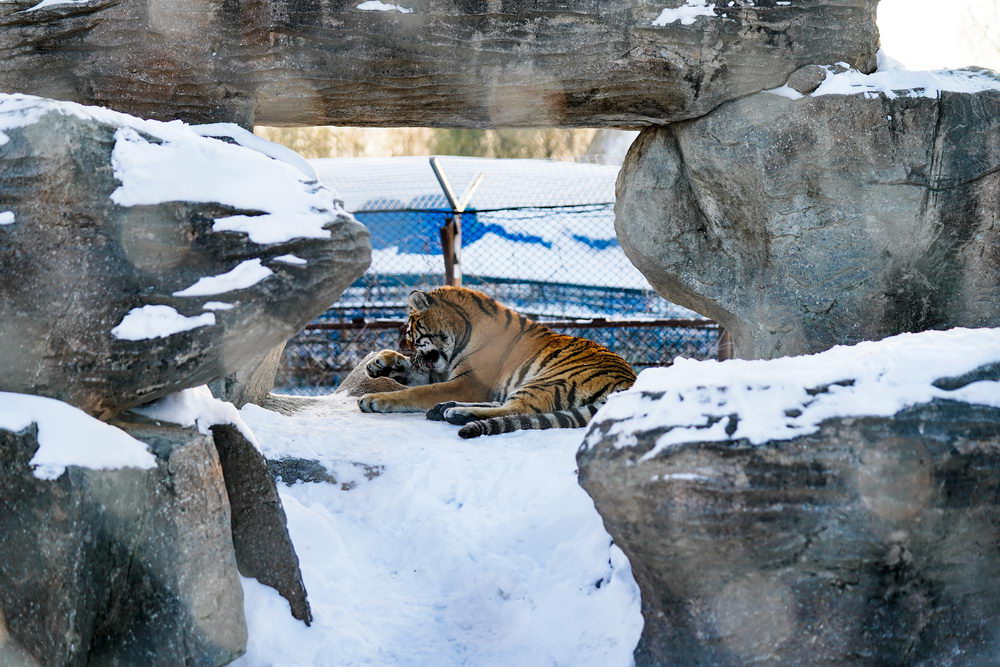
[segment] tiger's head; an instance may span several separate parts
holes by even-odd
[[[471,322],[460,306],[452,302],[450,290],[440,288],[430,293],[415,291],[410,294],[408,300],[409,316],[400,337],[400,348],[403,352],[412,354],[412,362],[420,368],[432,373],[447,374],[457,362],[457,355],[465,346],[471,333]]]

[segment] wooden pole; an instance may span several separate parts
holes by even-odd
[[[719,333],[717,352],[717,360],[721,361],[728,360],[733,358],[733,342],[728,330],[720,327]]]
[[[441,244],[443,251],[445,274],[445,284],[451,286],[460,286],[462,279],[459,253],[461,245],[460,232],[460,223],[456,225],[455,216],[447,216],[445,223],[440,229]]]

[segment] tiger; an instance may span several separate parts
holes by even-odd
[[[368,375],[393,372],[414,384],[398,391],[365,394],[357,401],[361,411],[382,413],[426,411],[427,419],[460,425],[459,437],[467,438],[511,432],[522,429],[570,428],[585,426],[611,393],[631,388],[637,374],[623,358],[603,346],[583,338],[560,334],[506,307],[480,291],[448,285],[428,292],[414,291],[408,297],[408,318],[400,339],[400,348],[411,357],[386,349],[368,364]],[[414,376],[430,379],[426,384],[412,382]]]

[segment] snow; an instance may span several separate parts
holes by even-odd
[[[833,417],[890,416],[907,407],[937,399],[950,399],[1000,407],[1000,382],[979,382],[951,392],[932,385],[939,378],[959,376],[986,364],[1000,361],[1000,329],[956,329],[893,336],[884,340],[836,347],[818,354],[765,361],[696,361],[679,357],[671,367],[643,370],[632,389],[612,396],[592,422],[614,421],[606,435],[617,438],[616,447],[635,446],[637,432],[668,428],[641,460],[650,460],[667,447],[677,443],[744,439],[756,445],[775,440],[789,439],[817,432],[822,421]],[[603,436],[596,428],[585,441],[585,446],[594,447]]]
[[[203,310],[213,311],[222,310],[229,310],[234,308],[234,304],[224,302],[216,301],[208,301],[202,306]]]
[[[318,177],[315,171],[306,159],[294,151],[280,144],[266,140],[233,123],[212,123],[212,124],[191,125],[191,130],[200,136],[213,138],[222,137],[230,138],[238,144],[256,151],[276,160],[282,161],[293,166],[311,181],[317,181]]]
[[[39,446],[30,462],[35,478],[54,481],[65,471],[66,466],[77,466],[95,470],[129,468],[149,469],[156,466],[155,458],[144,444],[121,430],[97,420],[75,407],[51,398],[0,391],[0,429],[17,433],[27,428],[33,423],[37,425],[37,438]]]
[[[286,242],[298,238],[331,238],[326,225],[346,213],[331,191],[306,174],[314,173],[305,161],[232,125],[220,124],[193,128],[179,121],[163,122],[142,119],[101,108],[19,94],[0,94],[0,146],[11,140],[6,131],[37,123],[45,114],[56,113],[113,126],[115,130],[111,160],[114,176],[121,183],[109,196],[118,206],[138,206],[180,201],[215,203],[248,213],[217,218],[212,230],[246,233],[251,242],[264,245]],[[130,340],[164,336],[216,322],[213,314],[188,319],[167,306],[152,305],[130,311],[112,332],[115,337]],[[205,277],[181,293],[186,297],[244,288],[271,274],[255,258],[227,283],[222,276]],[[200,134],[228,137],[244,145],[236,145]]]
[[[401,13],[412,13],[413,9],[404,8],[398,5],[384,3],[378,0],[368,0],[357,5],[357,9],[368,11],[397,11]]]
[[[675,480],[680,481],[695,481],[708,482],[713,481],[711,477],[705,475],[694,473],[666,473],[661,475],[654,475],[651,477],[651,481],[671,481]]]
[[[657,26],[664,26],[679,21],[683,25],[691,25],[695,22],[697,18],[703,16],[715,18],[715,6],[713,0],[686,0],[685,4],[677,8],[664,8],[657,18],[653,20],[652,25]]]
[[[213,231],[229,231],[246,233],[251,241],[262,245],[280,243],[296,238],[327,238],[331,233],[322,226],[327,222],[319,219],[310,212],[303,211],[298,214],[287,213],[283,216],[275,214],[267,214],[254,216],[240,215],[217,218],[213,224]]]
[[[229,228],[248,233],[254,243],[269,244],[300,238],[330,238],[330,231],[322,228],[343,211],[334,193],[303,173],[312,169],[261,139],[225,124],[192,127],[179,121],[164,122],[141,119],[104,108],[51,100],[23,94],[0,94],[0,146],[10,140],[4,131],[32,124],[48,113],[58,113],[117,126],[112,161],[115,177],[122,183],[110,196],[120,206],[149,205],[175,201],[217,203],[245,211],[260,211],[260,215],[237,216],[253,220]],[[253,148],[201,136],[198,132],[228,136]],[[162,178],[165,172],[184,176],[177,178]]]
[[[132,309],[127,313],[119,324],[111,330],[112,336],[118,339],[132,341],[164,337],[203,326],[213,326],[216,322],[215,315],[211,312],[192,317],[183,316],[170,306],[162,305],[146,305],[141,307]]]
[[[780,87],[763,91],[765,92],[774,95],[787,98],[793,100],[797,100],[806,96],[787,84]]]
[[[297,256],[293,254],[287,254],[275,257],[273,261],[289,264],[296,265],[303,265],[307,264],[307,260]]]
[[[878,61],[879,67],[873,74],[866,74],[852,68],[846,62],[824,67],[827,72],[825,80],[810,96],[815,97],[830,95],[863,95],[867,98],[872,99],[882,96],[892,99],[899,97],[922,97],[932,99],[940,98],[942,92],[977,93],[989,90],[1000,90],[1000,79],[995,73],[977,68],[935,71],[910,71],[880,51]],[[766,92],[796,100],[805,96],[786,85]]]
[[[244,421],[233,404],[215,398],[207,386],[202,385],[180,391],[138,408],[134,407],[132,411],[158,421],[178,424],[182,426],[195,426],[202,434],[210,434],[211,425],[232,424],[260,451],[260,447],[253,433]]]
[[[13,211],[5,211],[0,213],[0,225],[7,225],[15,223],[15,215]]]
[[[260,259],[244,260],[230,271],[220,275],[203,277],[187,288],[173,293],[173,296],[182,297],[202,296],[218,294],[247,288],[254,285],[272,275],[273,271],[267,267],[263,266]]]
[[[991,90],[1000,90],[1000,79],[985,70],[960,70],[929,72],[912,72],[904,70],[894,70],[878,71],[872,74],[864,74],[851,68],[839,73],[832,73],[831,68],[827,68],[831,73],[811,96],[863,94],[867,97],[874,98],[883,95],[891,99],[898,97],[922,97],[936,99],[944,92],[975,93]]]
[[[114,202],[124,206],[147,205],[173,201],[214,202],[240,209],[263,212],[258,215],[235,215],[217,219],[212,227],[216,231],[237,231],[247,233],[253,243],[264,244],[280,243],[297,238],[330,238],[330,231],[323,228],[339,210],[331,191],[303,178],[299,170],[285,162],[272,159],[256,151],[217,140],[200,137],[188,128],[179,125],[176,133],[159,132],[158,141],[149,141],[131,126],[118,129],[112,159],[116,177],[123,184],[110,195]],[[163,179],[162,173],[186,174],[187,178]]]
[[[21,11],[26,12],[39,10],[45,8],[56,7],[60,6],[85,4],[91,0],[40,0],[42,1],[29,8]]]
[[[340,483],[278,485],[316,620],[310,628],[290,618],[287,602],[254,580],[244,579],[249,641],[247,655],[235,663],[241,667],[272,665],[573,665],[601,667],[632,664],[632,653],[642,628],[639,597],[626,557],[612,544],[590,499],[576,482],[575,455],[584,429],[526,431],[468,441],[459,440],[454,426],[428,421],[421,414],[362,414],[352,399],[332,395],[319,406],[288,418],[249,404],[240,411],[271,459],[293,456],[319,460]],[[382,473],[371,481],[354,461],[380,467]]]

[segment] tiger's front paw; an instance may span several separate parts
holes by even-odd
[[[398,401],[392,399],[392,393],[374,393],[362,396],[358,401],[358,407],[362,412],[373,413],[383,413],[407,411],[399,408]]]
[[[386,349],[379,352],[371,361],[367,363],[365,369],[367,374],[370,378],[387,377],[403,382],[406,378],[411,368],[411,362],[406,356],[398,352]]]

